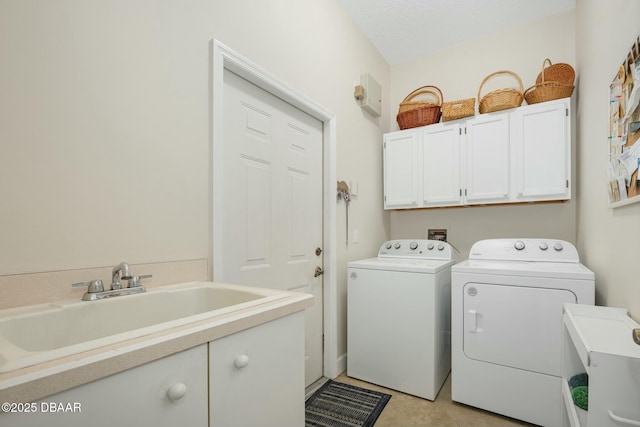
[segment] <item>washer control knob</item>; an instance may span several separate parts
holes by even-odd
[[[428,243],[427,248],[429,250],[433,250],[434,248],[434,244],[432,243]]]
[[[392,243],[390,242],[388,242],[385,246],[386,249],[391,249],[392,247]]]
[[[396,249],[400,249],[401,247],[401,245],[398,241],[397,244],[396,242],[394,246],[395,248]]]
[[[543,242],[543,243],[540,244],[539,247],[540,250],[545,251],[548,249],[548,244]]]
[[[515,249],[519,251],[524,249],[525,247],[525,243],[522,241],[519,240],[515,242],[514,247]]]
[[[558,242],[554,244],[554,249],[557,251],[562,251],[563,249],[563,245],[559,242]]]
[[[443,243],[439,243],[437,247],[438,250],[440,251],[444,250],[445,246]]]
[[[418,243],[416,242],[411,242],[410,245],[410,249],[412,250],[416,250],[418,247]]]

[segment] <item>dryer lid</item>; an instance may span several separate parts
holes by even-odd
[[[546,239],[511,238],[507,239],[490,239],[478,241],[472,246],[469,256],[469,260],[488,260],[511,261],[538,262],[573,263],[579,263],[579,256],[575,246],[566,241],[554,239]]]
[[[593,283],[595,277],[594,273],[581,263],[539,262],[519,261],[477,260],[469,259],[452,266],[452,274],[465,273],[469,274],[492,275],[499,275],[515,277],[531,277],[584,280],[589,281]]]

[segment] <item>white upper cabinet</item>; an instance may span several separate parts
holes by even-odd
[[[508,202],[510,195],[510,156],[509,127],[509,114],[483,114],[465,122],[465,180],[465,188],[464,193],[466,200],[465,204],[475,204]]]
[[[515,110],[512,114],[512,134],[511,138],[513,150],[513,180],[515,188],[515,201],[558,200],[570,199],[571,195],[569,183],[570,177],[570,103],[568,98],[562,100],[536,104]]]
[[[386,134],[384,138],[384,155],[385,209],[421,208],[570,199],[570,156],[571,152],[570,99],[568,98],[474,117]]]
[[[384,204],[386,209],[413,208],[419,206],[418,201],[418,131],[414,130],[389,133],[384,136],[384,172],[385,180],[384,185],[385,199]]]
[[[421,150],[422,190],[422,206],[426,207],[435,206],[451,206],[462,205],[462,171],[460,161],[461,157],[462,139],[461,134],[462,128],[459,122],[445,123],[424,127],[422,131],[420,146]]]

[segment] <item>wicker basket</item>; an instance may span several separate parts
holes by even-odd
[[[406,129],[433,124],[439,122],[441,114],[442,92],[436,86],[423,86],[411,92],[400,104],[397,119],[400,129]],[[434,102],[423,100],[412,100],[419,95],[427,95],[433,98]]]
[[[522,104],[523,98],[523,86],[520,77],[516,74],[510,71],[503,70],[492,73],[483,80],[478,90],[479,112],[482,114],[518,107]],[[481,92],[483,86],[489,79],[499,75],[509,75],[513,77],[518,81],[519,89],[509,88],[495,90],[485,95],[481,99]]]
[[[466,117],[475,116],[475,98],[471,98],[448,102],[442,102],[442,122],[459,119]]]
[[[536,84],[539,84],[545,81],[552,81],[567,85],[574,85],[575,71],[571,65],[564,63],[560,63],[552,64],[548,57],[543,63],[543,67],[541,73],[539,73],[536,80]],[[545,68],[545,67],[548,62],[549,66]]]
[[[525,91],[524,96],[528,104],[533,104],[558,99],[566,98],[571,96],[574,89],[573,82],[575,77],[575,73],[570,65],[566,64],[558,64],[552,65],[550,59],[545,59],[542,70],[537,79],[536,84]],[[548,61],[550,67],[544,68]]]

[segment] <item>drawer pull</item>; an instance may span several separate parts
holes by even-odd
[[[241,369],[245,368],[248,364],[249,360],[248,356],[243,354],[236,357],[234,363],[237,369]]]
[[[610,418],[617,422],[633,426],[640,426],[640,422],[638,421],[633,420],[621,417],[616,415],[610,410],[608,410],[608,414]]]
[[[181,400],[186,394],[187,388],[185,384],[183,383],[177,383],[168,388],[167,395],[167,396],[170,401],[175,402]]]

